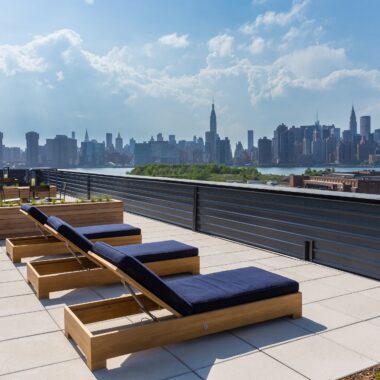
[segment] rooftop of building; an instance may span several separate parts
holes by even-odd
[[[124,213],[124,222],[141,227],[144,243],[165,239],[174,239],[199,247],[200,251],[202,274],[249,266],[255,266],[299,281],[303,299],[303,318],[294,320],[285,318],[234,330],[202,338],[119,357],[107,361],[107,368],[92,373],[86,365],[79,351],[63,334],[63,307],[67,305],[114,297],[127,293],[122,285],[77,289],[53,293],[49,300],[39,301],[26,282],[26,263],[12,264],[1,247],[0,262],[0,372],[4,379],[68,378],[89,379],[168,379],[177,380],[251,378],[292,379],[332,379],[339,378],[380,363],[380,282],[338,270],[200,233],[140,216]],[[127,318],[95,325],[93,329],[98,330],[130,322]]]

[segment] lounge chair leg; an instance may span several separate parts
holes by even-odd
[[[302,317],[302,312],[296,312],[298,313],[293,313],[291,317],[293,318],[291,319],[297,319]]]
[[[106,359],[100,360],[96,360],[87,359],[87,364],[91,371],[96,371],[94,370],[106,368]]]
[[[200,262],[198,261],[196,265],[194,267],[192,273],[194,275],[199,275],[200,273]]]
[[[36,296],[37,294],[37,298],[40,299],[50,298],[49,297],[49,292],[45,291],[39,291],[38,289]]]

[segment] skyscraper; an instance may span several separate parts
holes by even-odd
[[[258,161],[259,165],[267,165],[272,163],[272,144],[271,140],[266,137],[265,137],[258,140]]]
[[[4,160],[4,156],[3,151],[4,151],[3,142],[3,134],[4,133],[0,132],[0,164],[2,164]]]
[[[254,131],[252,130],[248,130],[248,151],[251,152],[252,152],[254,144]]]
[[[209,162],[216,162],[217,160],[216,144],[217,140],[217,123],[215,110],[214,105],[214,103],[212,103],[212,108],[210,116],[210,129],[206,134],[206,161]]]
[[[87,129],[86,129],[84,142],[89,142],[90,141]]]
[[[371,131],[371,117],[369,116],[361,116],[360,119],[360,135],[366,139],[367,140],[369,140],[369,138]]]
[[[214,105],[214,103],[212,103],[212,110],[210,116],[210,134],[216,136],[217,132],[217,126],[216,115]]]
[[[112,133],[106,133],[106,150],[111,151],[113,150],[113,138]]]
[[[39,145],[39,134],[36,132],[33,131],[26,133],[26,162],[29,167],[38,166],[39,160],[38,161]]]
[[[352,106],[351,114],[350,117],[349,128],[351,132],[352,136],[353,140],[354,139],[357,133],[357,123],[356,116],[354,108],[354,106]]]
[[[120,137],[120,133],[119,131],[118,135],[115,140],[115,148],[117,152],[121,153],[123,149],[123,140],[121,136]]]

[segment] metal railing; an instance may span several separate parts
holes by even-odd
[[[124,201],[126,211],[142,215],[198,231],[274,251],[291,256],[378,279],[380,280],[380,196],[311,190],[203,182],[148,177],[101,175],[51,169],[45,169],[38,172],[42,180],[60,187],[62,183],[67,182],[67,193],[74,196],[92,197],[103,193]]]

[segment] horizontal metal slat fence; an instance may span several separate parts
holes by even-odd
[[[127,211],[199,231],[292,256],[375,278],[380,280],[380,200],[355,198],[348,196],[338,197],[333,194],[292,192],[219,185],[209,183],[180,181],[161,179],[114,176],[45,169],[38,174],[45,180],[60,187],[66,181],[68,195],[89,197],[101,194],[107,194],[115,198],[123,200]]]

